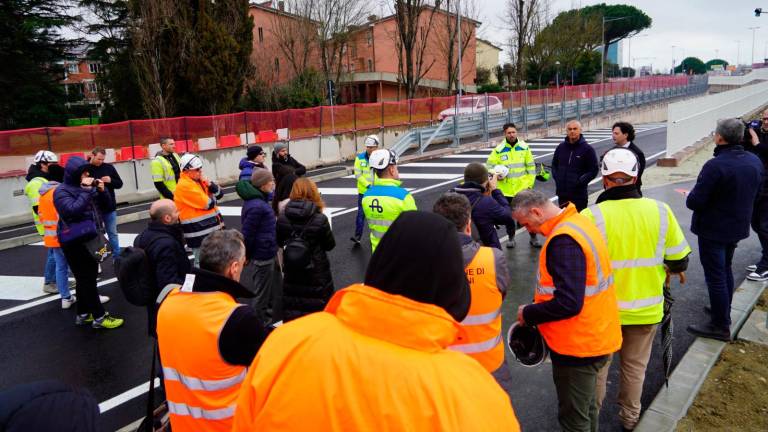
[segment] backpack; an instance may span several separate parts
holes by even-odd
[[[483,244],[482,240],[480,236],[478,227],[475,222],[474,218],[471,216],[473,211],[475,207],[479,202],[483,198],[481,197],[477,198],[474,203],[471,203],[470,215],[471,223],[471,237],[473,241]]]
[[[314,214],[306,223],[301,231],[297,234],[296,230],[293,231],[290,238],[285,245],[283,249],[283,262],[284,270],[291,272],[297,272],[309,270],[312,266],[312,252],[310,243],[304,237],[304,233],[314,217]],[[293,223],[290,227],[294,228]]]
[[[156,290],[156,283],[153,270],[148,258],[144,249],[137,247],[127,247],[120,250],[120,256],[115,265],[118,284],[126,299],[130,303],[136,306],[146,306],[152,303],[156,299],[153,294]],[[148,246],[155,242],[158,239],[154,239]]]

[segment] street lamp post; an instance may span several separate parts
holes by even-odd
[[[672,75],[675,75],[675,58],[674,51],[676,47],[677,46],[673,45],[671,46],[672,50]]]
[[[559,94],[559,70],[560,62],[558,61],[555,62],[556,68],[556,89],[558,92]]]
[[[736,66],[738,67],[740,63],[740,45],[741,41],[739,40],[734,41],[737,43],[737,55]]]
[[[458,66],[457,89],[457,93],[461,96],[462,88],[462,38],[461,19],[460,0],[457,0],[457,21],[458,43]]]
[[[607,49],[605,38],[605,23],[629,18],[628,16],[611,18],[607,19],[603,14],[602,19],[602,24],[601,41],[603,45],[601,51],[601,100],[604,108],[605,100],[604,98],[605,94],[605,75],[604,71],[605,59],[605,53]]]
[[[752,30],[752,49],[751,64],[754,64],[754,60],[755,40],[755,31],[761,27],[758,26],[754,26],[756,27],[748,27],[749,30]]]

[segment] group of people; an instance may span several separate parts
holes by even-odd
[[[619,419],[624,430],[633,430],[640,418],[642,389],[653,340],[662,317],[671,275],[684,282],[691,250],[670,206],[642,195],[641,178],[646,163],[631,124],[619,121],[612,128],[615,146],[599,158],[581,134],[581,125],[574,121],[567,124],[567,136],[555,152],[551,168],[559,204],[533,188],[537,172],[529,146],[519,138],[514,124],[504,125],[505,140],[493,149],[486,164],[470,163],[465,168],[464,181],[438,199],[431,212],[418,211],[412,195],[400,184],[397,155],[379,147],[378,136],[369,136],[354,163],[358,192],[358,216],[352,242],[360,245],[365,221],[369,227],[372,254],[363,282],[335,291],[327,254],[336,244],[318,189],[283,145],[276,146],[271,171],[264,166],[266,154],[259,145],[248,148],[235,191],[243,199],[242,232],[224,228],[216,205],[222,189],[203,176],[200,157],[188,154],[176,158],[171,139],[165,140],[152,170],[162,198],[151,205],[149,226],[136,240],[152,264],[158,301],[149,306],[150,330],[157,338],[171,424],[174,430],[215,430],[308,429],[353,430],[406,427],[417,430],[520,430],[508,395],[513,389],[502,336],[502,304],[512,279],[496,227],[507,226],[507,247],[514,247],[515,228],[524,227],[530,234],[530,245],[540,249],[533,303],[518,306],[515,326],[535,327],[548,348],[558,403],[558,421],[565,431],[596,431],[613,354],[619,353]],[[765,180],[763,163],[743,148],[744,125],[737,119],[717,122],[715,158],[707,163],[687,199],[710,297],[710,323],[688,327],[695,335],[730,340],[729,313],[733,292],[732,257],[737,242],[748,234],[755,199]],[[65,222],[105,220],[98,210],[83,211],[110,196],[103,176],[96,183],[87,163],[74,157],[67,164],[64,185],[54,197],[55,208]],[[88,262],[72,266],[80,295],[82,277],[96,275],[81,246],[62,245],[67,260]],[[78,320],[97,327],[114,318],[97,310],[98,298],[91,295]],[[752,132],[751,150],[761,153],[768,130],[768,111],[762,129]],[[600,172],[604,191],[588,206],[587,186]],[[767,271],[761,260],[752,271],[758,276]],[[193,250],[196,265],[190,264],[185,245]]]

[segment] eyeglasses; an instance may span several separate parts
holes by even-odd
[[[768,120],[768,117],[763,117],[762,120]]]

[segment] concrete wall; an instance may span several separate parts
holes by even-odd
[[[718,119],[740,117],[749,112],[766,104],[768,100],[768,81],[717,94],[699,97],[686,101],[678,102],[668,105],[667,157],[671,158],[675,153],[705,137],[714,130]]]
[[[756,69],[747,74],[739,76],[710,76],[708,79],[710,86],[741,86],[746,85],[754,81],[761,81],[768,80],[768,69]]]

